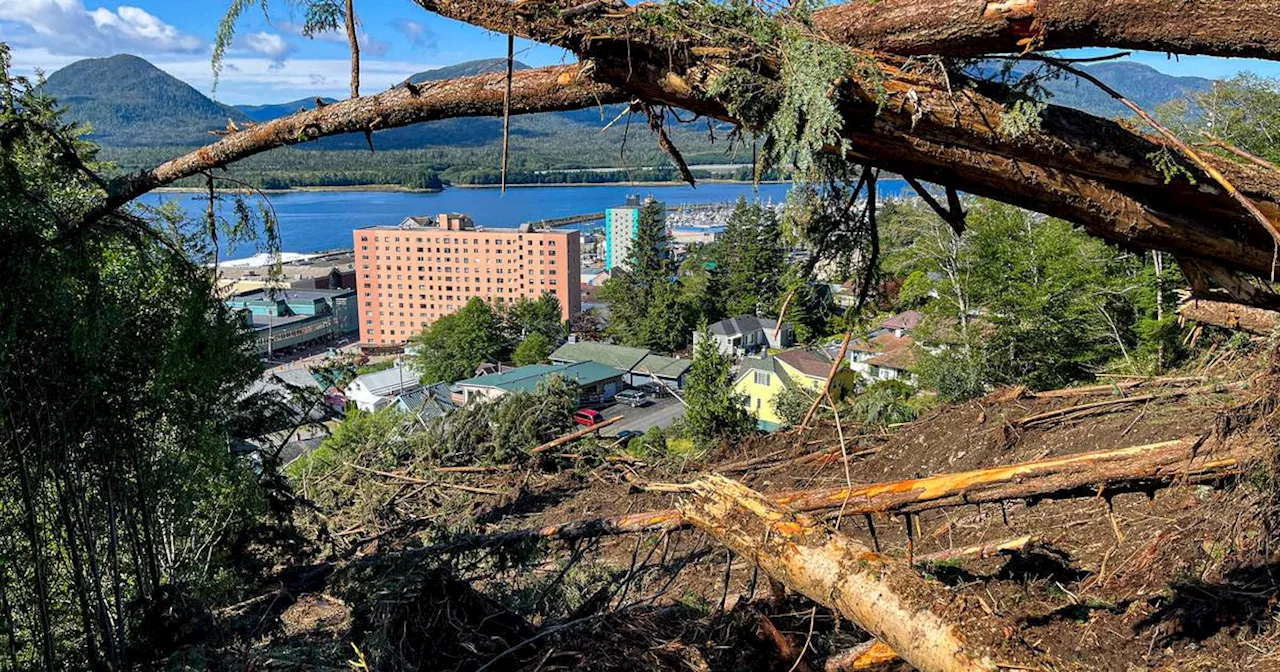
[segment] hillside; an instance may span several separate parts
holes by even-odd
[[[1198,77],[1166,75],[1148,66],[1139,63],[1118,61],[1091,65],[1085,68],[1088,72],[1119,91],[1139,106],[1149,111],[1166,102],[1209,89],[1213,80]],[[1071,77],[1048,82],[1045,87],[1052,94],[1051,103],[1084,110],[1097,115],[1111,117],[1131,114],[1128,109],[1090,83]]]
[[[307,97],[284,103],[253,105],[236,105],[235,107],[255,122],[264,122],[294,113],[302,109],[313,109],[316,104],[317,97]],[[337,101],[333,98],[319,98],[326,104]]]
[[[120,54],[113,57],[78,61],[50,74],[43,90],[68,107],[71,118],[92,124],[94,130],[90,137],[101,144],[120,146],[144,146],[206,143],[210,138],[207,131],[226,127],[229,118],[241,122],[250,119],[240,110],[214,102],[194,88],[135,55]]]
[[[104,145],[127,147],[194,145],[209,141],[208,130],[226,127],[227,119],[266,121],[314,106],[314,97],[285,102],[230,107],[213,101],[191,87],[136,56],[120,55],[108,58],[80,60],[50,75],[45,90],[70,107],[74,118],[94,124],[93,139]],[[501,121],[493,118],[444,120],[376,133],[375,145],[382,150],[411,149],[439,146],[484,147],[500,141]],[[1086,69],[1146,108],[1207,88],[1211,80],[1195,77],[1173,77],[1138,63],[1116,62],[1091,65]],[[513,125],[512,136],[532,139],[555,137],[557,142],[582,143],[601,126],[599,109],[571,112],[535,114],[518,118]],[[1044,83],[1054,102],[1109,117],[1125,113],[1124,108],[1095,88],[1066,77]],[[499,71],[506,67],[504,58],[474,60],[418,73],[409,78],[415,81],[427,81]],[[366,145],[361,135],[325,139],[307,146],[311,149],[363,149]],[[686,141],[694,143],[690,150],[695,153],[706,149],[699,134],[690,134]],[[530,66],[516,62],[515,69],[526,69]],[[617,110],[605,110],[605,116],[611,118]]]

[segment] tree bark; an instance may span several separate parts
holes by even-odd
[[[953,57],[1024,51],[1027,46],[1048,50],[1084,47],[1105,47],[1189,54],[1270,59],[1280,58],[1280,23],[1270,19],[1280,10],[1280,2],[1269,0],[1195,0],[1191,2],[1160,0],[907,0],[856,0],[815,12],[814,23],[825,34],[838,41],[858,47],[904,55],[943,54]]]
[[[1257,335],[1270,336],[1275,330],[1280,312],[1236,303],[1194,298],[1179,307],[1178,313],[1186,319],[1229,329],[1236,329]]]
[[[1013,626],[996,617],[963,618],[964,600],[936,582],[927,581],[902,562],[874,552],[840,532],[831,530],[806,514],[787,509],[739,483],[717,475],[692,483],[693,496],[679,507],[685,518],[738,554],[751,559],[766,574],[795,591],[849,618],[922,672],[965,672],[992,671],[1012,665],[1041,670],[1042,662],[1026,646],[1011,641]]]
[[[351,54],[350,96],[352,99],[359,98],[360,70],[360,54],[357,29],[357,23],[352,0],[345,0],[345,27]]]

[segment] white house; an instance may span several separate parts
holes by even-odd
[[[752,316],[739,316],[725,319],[709,325],[709,330],[720,351],[726,355],[738,357],[767,348],[778,349],[788,347],[794,343],[794,332],[790,324],[784,323],[779,330],[777,320]],[[693,340],[695,348],[702,338],[701,331],[695,331]]]
[[[413,391],[421,387],[421,376],[412,366],[401,364],[398,360],[396,365],[388,369],[358,376],[346,387],[345,394],[348,401],[354,403],[359,410],[372,413],[392,403],[396,397],[404,393]]]

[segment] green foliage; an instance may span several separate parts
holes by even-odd
[[[651,428],[641,436],[630,440],[627,445],[627,451],[634,456],[642,458],[662,458],[667,456],[668,452],[667,438],[662,428],[656,426]]]
[[[1157,116],[1181,137],[1191,140],[1209,136],[1250,152],[1273,163],[1280,163],[1280,139],[1274,131],[1280,126],[1280,80],[1264,78],[1252,73],[1244,72],[1226,80],[1215,81],[1205,90],[1191,95],[1185,100],[1173,101],[1157,109]]]
[[[685,390],[685,400],[687,407],[684,418],[684,428],[687,435],[699,448],[707,448],[722,440],[734,440],[752,432],[756,424],[741,396],[733,392],[732,363],[729,357],[720,352],[708,329],[704,326],[695,350],[693,362],[687,375]]]
[[[991,383],[984,359],[984,350],[981,343],[958,343],[935,352],[922,351],[918,358],[915,373],[921,387],[936,391],[939,400],[946,402],[962,401],[980,396],[987,392]]]
[[[516,348],[513,354],[513,360],[517,367],[545,362],[553,350],[552,343],[543,333],[535,331],[529,334]]]
[[[457,312],[442,317],[429,325],[414,340],[414,365],[426,381],[450,383],[473,376],[480,363],[501,361],[509,346],[502,333],[500,319],[488,302],[478,297],[474,297]]]
[[[803,421],[805,416],[813,401],[813,392],[794,385],[786,385],[771,401],[773,409],[785,426],[792,427],[799,426]]]
[[[519,392],[506,394],[493,401],[474,402],[430,423],[417,444],[432,461],[448,465],[487,463],[522,463],[530,457],[528,451],[540,444],[562,435],[574,427],[572,414],[577,407],[580,391],[576,383],[559,376],[552,376],[547,383],[534,393]]]
[[[260,485],[274,476],[274,455],[263,454],[260,473],[230,450],[229,439],[257,436],[263,419],[242,410],[256,407],[253,396],[241,399],[259,371],[239,319],[217,298],[213,273],[190,260],[207,255],[209,223],[183,221],[172,211],[121,210],[94,221],[74,224],[102,195],[95,147],[81,141],[53,103],[26,80],[9,76],[9,48],[0,42],[0,236],[0,260],[5,270],[5,289],[0,295],[0,589],[4,604],[1,669],[123,668],[126,645],[134,666],[168,652],[148,643],[158,623],[143,608],[163,596],[197,601],[222,595],[264,512],[287,515],[289,508]]]
[[[899,300],[924,311],[926,319],[915,335],[935,348],[919,352],[917,371],[921,386],[935,390],[944,402],[972,398],[1000,384],[1024,384],[1035,389],[1055,388],[1090,379],[1096,371],[1117,365],[1138,374],[1159,372],[1185,355],[1173,317],[1174,289],[1181,278],[1173,264],[1157,263],[1155,256],[1138,258],[1114,249],[1057,220],[1045,219],[1015,208],[977,200],[969,205],[968,231],[960,237],[921,203],[892,206],[884,218],[888,253],[883,267],[887,275],[906,279]]]
[[[650,201],[641,210],[636,238],[632,244],[633,257],[626,267],[618,267],[601,288],[601,298],[610,304],[610,317],[606,332],[615,341],[629,346],[649,348],[661,351],[674,351],[686,345],[696,315],[687,302],[691,296],[682,293],[675,266],[668,253],[670,239],[662,219],[664,214],[659,203]]]
[[[910,421],[916,419],[916,409],[910,402],[916,391],[908,384],[895,380],[884,380],[873,383],[853,399],[850,405],[852,419],[874,427]]]
[[[719,288],[723,303],[722,313],[727,316],[775,314],[780,300],[781,280],[779,269],[783,268],[786,256],[776,210],[764,207],[759,201],[748,202],[745,198],[740,198],[728,220],[723,236],[715,245],[711,255],[718,267],[724,269]]]
[[[1026,134],[1040,129],[1041,123],[1041,115],[1047,107],[1046,103],[1033,100],[1017,100],[1005,108],[1001,114],[999,132],[1002,137],[1009,140],[1018,138]]]
[[[559,300],[555,294],[547,292],[534,301],[522,296],[517,298],[515,302],[506,304],[502,311],[502,316],[509,339],[513,341],[524,338],[535,333],[541,334],[549,344],[557,345],[563,340],[565,333],[565,326],[561,319],[561,306]]]

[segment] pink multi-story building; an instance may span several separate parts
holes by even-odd
[[[470,298],[479,297],[499,305],[524,297],[535,300],[547,292],[557,295],[565,321],[580,311],[580,238],[576,230],[477,229],[469,216],[461,214],[441,214],[434,218],[410,216],[397,226],[371,226],[353,231],[361,342],[372,345],[386,345],[406,342],[434,320],[460,309]]]

